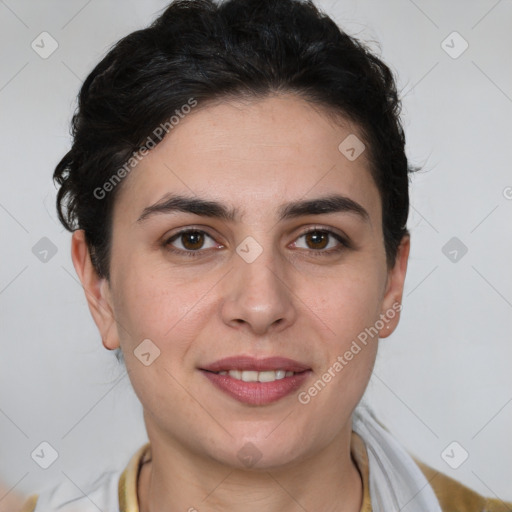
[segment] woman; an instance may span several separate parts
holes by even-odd
[[[408,229],[408,165],[394,79],[388,67],[308,2],[235,0],[218,5],[206,0],[174,1],[150,28],[130,34],[118,43],[87,77],[79,95],[79,108],[73,120],[73,147],[55,169],[60,220],[72,233],[72,258],[105,347],[122,353],[134,390],[142,403],[149,444],[139,448],[125,469],[101,475],[89,489],[79,490],[67,483],[27,501],[24,510],[175,511],[251,510],[284,511],[511,511],[512,505],[481,496],[411,457],[360,402],[371,375],[380,338],[388,337],[398,324],[410,245]]]

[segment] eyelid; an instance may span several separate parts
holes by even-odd
[[[187,226],[179,228],[178,227],[176,231],[172,230],[170,234],[166,234],[162,237],[164,241],[168,241],[173,238],[185,233],[197,231],[203,233],[213,239],[221,238],[221,236],[215,229],[210,226],[200,225],[187,225]]]
[[[348,236],[338,229],[333,227],[319,224],[312,225],[308,225],[308,227],[301,231],[298,237],[308,233],[312,231],[325,231],[330,233],[335,234],[342,238],[348,242]]]

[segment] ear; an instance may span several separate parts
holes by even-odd
[[[99,277],[92,263],[86,241],[84,230],[77,230],[73,232],[71,247],[71,254],[73,263],[84,290],[90,311],[95,322],[100,332],[104,347],[110,350],[113,350],[120,347],[115,319],[113,312],[111,296],[110,285],[107,279]]]
[[[386,287],[382,303],[382,309],[380,317],[384,325],[379,331],[379,338],[386,338],[395,330],[399,322],[402,300],[404,286],[410,249],[410,235],[405,235],[398,247],[396,258],[393,268],[389,269],[387,278]]]

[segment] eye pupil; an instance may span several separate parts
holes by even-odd
[[[319,249],[318,248],[322,249],[326,247],[328,238],[328,234],[324,232],[318,231],[312,231],[305,236],[308,241],[311,240],[313,241],[313,245],[317,246],[313,248]],[[318,247],[318,242],[322,243],[321,247]]]
[[[198,231],[192,231],[182,234],[183,246],[189,250],[200,249],[204,243],[204,234]],[[184,242],[187,240],[193,241],[192,243]]]

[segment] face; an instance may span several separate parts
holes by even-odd
[[[321,110],[289,94],[251,102],[225,102],[192,111],[125,177],[114,207],[110,283],[94,276],[78,232],[74,234],[73,259],[88,295],[92,313],[108,349],[122,348],[131,382],[143,406],[148,435],[229,466],[242,466],[244,450],[263,468],[282,467],[320,452],[350,427],[350,416],[365,390],[374,364],[379,339],[390,334],[397,324],[409,243],[404,239],[394,268],[387,269],[383,238],[380,195],[371,176],[365,152],[355,159],[346,157],[338,147],[348,135],[358,135],[357,126],[333,124]],[[177,210],[176,196],[215,203],[207,205],[183,201]]]

